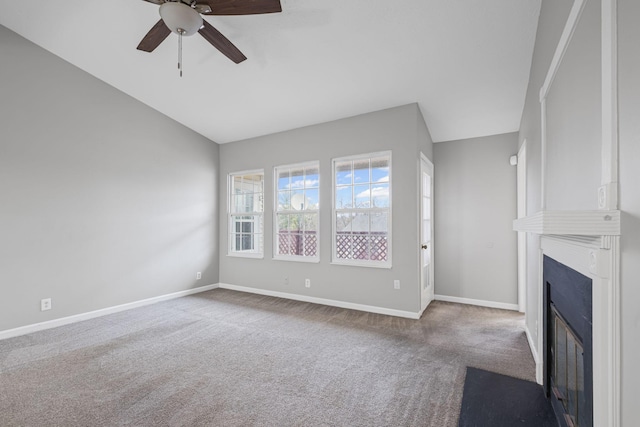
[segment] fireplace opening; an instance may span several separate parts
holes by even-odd
[[[545,361],[544,387],[561,427],[593,427],[593,367],[592,344],[592,280],[565,265],[545,256],[543,261],[544,291],[544,302],[545,306],[544,317],[545,327],[544,331]]]
[[[581,341],[558,312],[553,304],[551,304],[550,345],[550,387],[555,399],[561,403],[565,420],[568,426],[574,427],[591,425],[590,421],[591,415],[588,411],[587,398],[585,391],[584,364],[584,348]]]

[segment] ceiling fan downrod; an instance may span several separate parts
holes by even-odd
[[[178,28],[177,30],[178,34],[178,68],[180,77],[182,77],[183,73],[182,66],[182,39],[183,35],[185,32],[182,28]]]

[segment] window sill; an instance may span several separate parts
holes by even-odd
[[[336,265],[344,266],[361,267],[368,268],[387,269],[391,269],[392,265],[390,262],[377,264],[364,262],[356,262],[333,261],[329,264]]]
[[[246,258],[260,259],[264,259],[264,254],[260,253],[227,253],[227,256],[231,257]]]
[[[276,256],[272,258],[272,260],[277,261],[290,261],[294,262],[313,263],[319,263],[321,259],[317,258],[306,257],[280,256]]]

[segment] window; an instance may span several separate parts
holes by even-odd
[[[253,257],[263,257],[263,213],[264,191],[264,171],[253,171],[229,175],[229,255]]]
[[[334,198],[333,221],[333,263],[381,267],[391,267],[391,152],[380,153],[336,159],[333,160]]]
[[[277,182],[274,218],[274,258],[279,259],[303,261],[319,261],[318,233],[319,213],[319,161],[305,164],[281,166],[275,168],[275,181]]]

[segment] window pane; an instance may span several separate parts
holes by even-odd
[[[254,249],[254,245],[253,236],[249,234],[241,234],[241,250],[252,250]]]
[[[315,232],[305,233],[303,237],[304,239],[303,243],[304,251],[305,256],[318,256],[317,249],[317,236]]]
[[[259,176],[255,176],[254,178],[253,193],[260,194],[262,194],[263,190],[263,180],[261,175]]]
[[[431,224],[430,220],[423,220],[423,227],[422,225],[423,233],[422,242],[427,242],[431,241]]]
[[[371,232],[383,233],[387,233],[389,228],[388,225],[388,212],[375,212],[371,214]]]
[[[369,213],[355,213],[352,223],[351,230],[354,233],[364,233],[368,234],[370,230],[369,217],[370,219]]]
[[[423,219],[430,219],[431,215],[431,199],[429,198],[423,198],[422,203],[423,203],[422,210],[423,215]]]
[[[281,255],[287,255],[290,253],[290,249],[289,234],[285,233],[279,233],[277,239],[278,237],[278,242],[277,253]]]
[[[291,194],[291,208],[294,210],[301,210],[305,209],[305,200],[304,193],[301,189],[297,191],[293,191]]]
[[[285,190],[290,188],[290,177],[288,169],[283,171],[279,170],[277,174],[278,184],[278,190]]]
[[[311,233],[316,233],[318,229],[318,214],[306,214],[304,217],[304,228],[306,232]]]
[[[232,203],[232,208],[233,212],[242,212],[242,210],[244,203],[244,196],[240,195],[233,195],[231,205]]]
[[[234,176],[232,182],[232,184],[236,194],[240,193],[242,190],[242,185],[243,177],[241,176]]]
[[[351,213],[337,213],[336,216],[336,228],[337,232],[349,232],[351,231],[351,227],[352,215]]]
[[[289,215],[285,214],[278,214],[277,216],[278,230],[279,233],[288,231],[289,227]]]
[[[253,233],[253,222],[244,221],[246,222],[242,222],[241,231],[243,233]]]
[[[371,203],[370,196],[371,194],[369,184],[363,185],[354,185],[355,203],[355,208],[367,208],[371,207]]]
[[[295,232],[302,231],[303,227],[304,216],[302,215],[290,215],[289,224],[289,228],[290,232]]]
[[[352,259],[363,260],[369,260],[369,235],[362,233],[352,233]]]
[[[302,168],[298,168],[296,169],[292,169],[291,172],[291,189],[303,189],[304,187],[304,169]]]
[[[278,194],[278,210],[290,210],[291,208],[290,199],[291,201],[291,193],[288,191],[279,191]]]
[[[369,159],[365,159],[359,160],[354,161],[354,184],[362,184],[370,182],[370,174]]]
[[[291,240],[290,253],[293,255],[303,255],[303,237],[302,233],[296,232],[291,234],[290,235]]]
[[[319,191],[320,190],[316,189],[305,190],[306,209],[319,209]]]
[[[427,197],[430,197],[431,189],[431,178],[427,173],[423,174],[423,195]]]
[[[318,188],[319,186],[319,171],[318,167],[307,167],[305,170],[305,187],[308,188]]]
[[[389,182],[389,159],[386,157],[383,158],[377,158],[371,159],[371,164],[372,182]]]
[[[342,234],[344,233],[337,233],[335,237],[336,239],[336,254],[337,258],[342,259],[352,259],[352,237],[349,233]]]
[[[371,235],[369,242],[370,248],[370,252],[369,259],[377,261],[387,261],[387,248],[388,238],[385,233],[385,235]]]
[[[389,207],[389,184],[376,184],[372,186],[371,194],[372,196],[372,206],[377,208],[384,207]]]
[[[335,167],[336,173],[336,185],[343,185],[352,184],[352,178],[353,178],[351,165],[353,164],[350,160],[345,162],[337,162]]]
[[[336,193],[336,209],[352,208],[352,186],[344,186],[342,187],[338,187]]]

